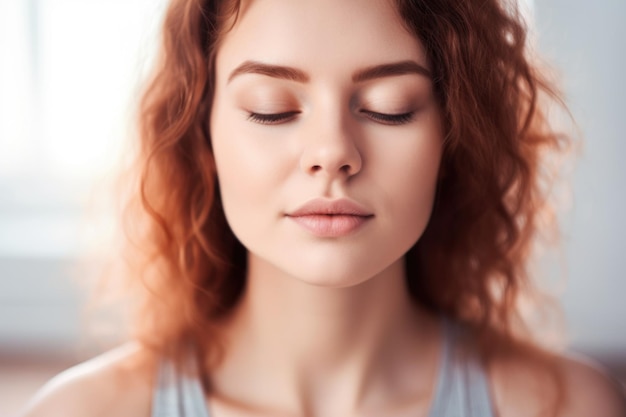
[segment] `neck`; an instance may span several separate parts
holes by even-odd
[[[332,288],[312,285],[283,274],[258,258],[250,257],[246,290],[235,311],[224,327],[227,344],[227,354],[222,365],[212,373],[213,385],[227,392],[236,392],[262,404],[264,398],[277,398],[276,392],[283,392],[284,401],[276,400],[276,405],[306,415],[311,413],[312,404],[342,404],[343,412],[354,411],[366,406],[364,399],[372,401],[381,396],[380,387],[397,390],[403,379],[410,380],[414,390],[416,373],[424,373],[424,358],[434,351],[433,337],[437,332],[436,322],[414,305],[406,289],[404,263],[402,259],[375,276],[358,285],[344,288]],[[331,411],[318,410],[321,415],[341,415],[337,409]],[[237,381],[237,388],[228,389],[228,380]],[[266,392],[258,387],[268,387]]]

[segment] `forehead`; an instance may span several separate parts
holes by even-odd
[[[228,77],[226,73],[247,60],[251,60],[300,67],[312,74],[338,74],[342,72],[352,72],[354,68],[410,59],[429,67],[422,44],[406,30],[392,0],[252,0],[243,4],[238,20],[232,30],[225,35],[217,54],[218,79]]]

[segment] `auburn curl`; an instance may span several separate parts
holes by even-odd
[[[529,56],[526,27],[514,1],[507,3],[497,0],[396,0],[397,9],[407,30],[423,43],[432,66],[436,93],[444,114],[445,144],[436,200],[430,222],[423,236],[406,255],[408,288],[416,302],[432,311],[474,326],[485,347],[497,332],[499,339],[512,341],[523,336],[515,304],[531,287],[526,270],[543,213],[549,211],[544,179],[547,152],[560,149],[566,139],[555,132],[546,121],[546,98],[560,103],[558,96]],[[173,0],[165,16],[160,60],[142,98],[138,120],[140,141],[139,158],[134,168],[138,179],[126,219],[131,223],[127,256],[131,261],[128,277],[142,297],[133,320],[134,337],[160,355],[168,355],[183,367],[186,350],[191,345],[210,369],[224,349],[215,332],[218,321],[234,308],[245,285],[246,250],[233,235],[223,213],[212,154],[208,123],[213,93],[215,55],[220,42],[243,6],[236,0]]]

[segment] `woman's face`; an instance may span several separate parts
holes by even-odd
[[[422,45],[405,30],[390,0],[265,0],[246,3],[233,30],[225,36],[216,59],[216,86],[210,124],[210,130],[222,200],[228,223],[251,257],[250,265],[259,265],[315,285],[345,287],[363,282],[395,265],[422,235],[429,218],[433,203],[443,142],[440,110],[434,95],[429,65]],[[299,210],[314,199],[321,204]]]

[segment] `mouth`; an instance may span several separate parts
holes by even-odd
[[[287,214],[289,218],[309,232],[318,237],[338,237],[345,236],[354,232],[374,217],[373,213],[354,201],[347,199],[332,200],[320,199],[316,199],[310,201],[295,211]]]
[[[312,214],[297,216],[289,216],[289,218],[313,234],[319,237],[339,237],[347,235],[355,231],[371,219],[374,216],[365,216],[346,214],[318,214]]]

